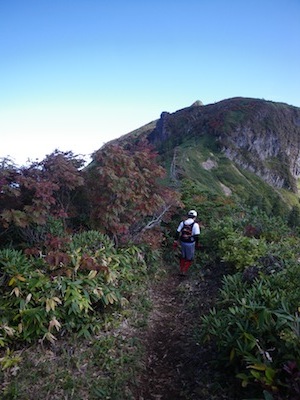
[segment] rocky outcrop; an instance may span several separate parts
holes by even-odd
[[[297,122],[300,115],[300,109],[291,106],[270,104],[266,103],[257,115],[251,115],[246,123],[238,125],[223,137],[223,153],[230,159],[244,168],[256,174],[273,186],[279,188],[286,188],[297,193],[297,181],[300,176],[300,130]]]
[[[205,106],[200,102],[196,102],[191,106],[173,113],[163,112],[154,129],[147,137],[163,154],[167,149],[171,149],[192,138],[207,134],[214,137],[220,148],[227,157],[239,166],[256,174],[271,185],[277,188],[286,188],[297,193],[297,181],[300,176],[300,108],[281,103],[277,103],[258,99],[234,98]]]

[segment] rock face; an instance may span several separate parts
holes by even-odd
[[[206,135],[213,136],[221,151],[231,160],[245,169],[255,173],[272,186],[278,188],[286,188],[297,193],[297,181],[300,176],[300,108],[281,103],[277,103],[258,99],[234,98],[205,106],[196,102],[191,106],[171,114],[163,111],[154,129],[148,136],[149,141],[153,143],[161,153],[178,145],[191,138]]]
[[[283,105],[277,105],[265,103],[260,112],[253,115],[243,124],[236,125],[227,135],[224,142],[223,151],[226,156],[243,167],[257,174],[268,183],[275,187],[284,187],[297,192],[297,180],[300,175],[300,130],[297,122],[300,113],[300,109]]]
[[[203,105],[202,101],[198,100],[194,102],[191,107],[194,107],[203,106]]]

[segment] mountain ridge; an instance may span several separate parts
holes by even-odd
[[[159,154],[161,164],[167,169],[171,183],[187,178],[198,181],[202,188],[214,188],[216,193],[222,193],[228,196],[242,191],[241,186],[246,185],[248,191],[252,191],[252,187],[257,187],[256,193],[260,193],[262,181],[281,197],[285,197],[290,202],[292,193],[292,203],[299,203],[299,196],[298,183],[300,176],[300,108],[284,103],[275,102],[268,100],[243,97],[234,97],[211,104],[204,105],[198,100],[191,105],[171,113],[166,111],[162,112],[159,118],[113,141],[125,145],[129,141],[135,141],[139,138],[145,138],[152,144]]]
[[[283,103],[279,103],[258,99],[235,97],[217,103],[205,105],[198,105],[198,101],[190,106],[171,113],[165,111],[161,113],[160,118],[134,132],[138,135],[144,135],[157,149],[161,155],[192,138],[208,135],[214,138],[222,153],[229,159],[243,168],[258,175],[266,182],[276,188],[284,188],[298,194],[297,181],[300,176],[300,108]],[[134,133],[128,133],[124,138],[132,138]]]

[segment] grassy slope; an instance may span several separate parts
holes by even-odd
[[[267,184],[255,174],[241,168],[233,163],[220,152],[213,137],[208,135],[204,135],[198,138],[193,138],[186,141],[177,147],[176,162],[176,167],[180,179],[187,178],[195,182],[199,190],[210,193],[214,195],[225,195],[226,187],[230,190],[232,195],[252,205],[263,202],[265,207],[269,210],[271,210],[282,202],[281,206],[285,207],[284,203],[290,206],[298,204],[298,197],[291,192],[281,189],[276,189]],[[164,154],[164,166],[169,172],[173,155],[170,151],[168,154]],[[211,168],[205,166],[208,160]]]

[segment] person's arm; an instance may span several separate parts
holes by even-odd
[[[193,237],[195,242],[196,248],[199,248],[200,244],[199,243],[200,232],[200,228],[198,223],[195,223],[193,227]]]
[[[181,222],[178,227],[174,236],[173,246],[174,250],[178,245],[178,241],[180,234],[182,228],[183,222]]]
[[[175,240],[178,240],[180,236],[180,233],[182,229],[184,224],[183,225],[183,221],[181,221],[180,224],[179,224],[175,234],[174,237]]]

